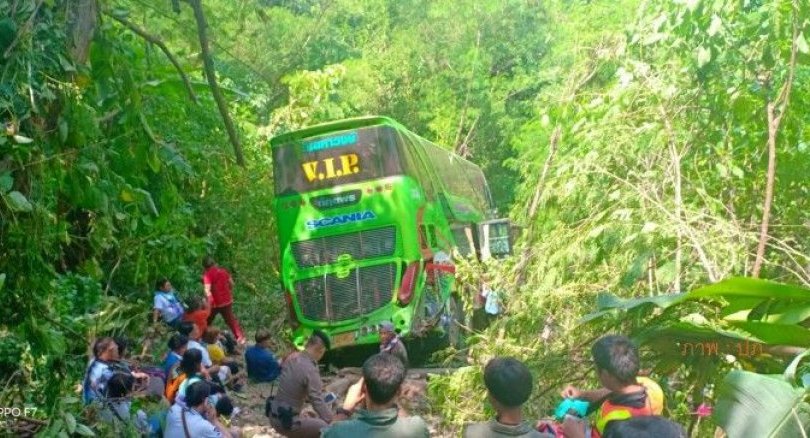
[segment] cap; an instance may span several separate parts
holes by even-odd
[[[394,326],[392,322],[388,321],[385,321],[380,324],[380,332],[394,332]]]

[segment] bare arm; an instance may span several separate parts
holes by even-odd
[[[561,393],[562,397],[567,398],[583,399],[593,403],[606,397],[610,394],[609,390],[602,388],[591,390],[581,390],[569,384]]]
[[[158,309],[154,309],[153,312],[153,323],[157,323],[158,322],[160,317],[160,313]]]

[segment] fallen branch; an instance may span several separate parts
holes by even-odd
[[[138,35],[148,42],[159,47],[166,56],[177,71],[181,78],[189,95],[189,98],[195,103],[199,103],[187,76],[181,67],[178,61],[165,44],[157,37],[149,33],[135,24],[123,17],[118,16],[106,10],[105,14],[123,25],[134,33]]]

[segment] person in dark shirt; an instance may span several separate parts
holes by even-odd
[[[486,422],[466,425],[462,434],[463,438],[487,438],[510,437],[535,438],[553,438],[552,434],[539,432],[523,419],[522,406],[529,399],[533,386],[533,378],[527,367],[517,359],[509,357],[496,357],[488,362],[484,370],[484,381],[487,391],[489,400],[496,412],[496,417]]]
[[[272,382],[281,374],[281,367],[269,347],[270,334],[268,330],[264,329],[260,329],[255,336],[256,344],[248,348],[245,353],[245,358],[248,376],[251,381],[258,382]]]

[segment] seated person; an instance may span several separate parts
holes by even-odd
[[[119,354],[118,345],[113,338],[109,337],[99,338],[94,344],[93,349],[94,356],[87,368],[83,382],[83,400],[86,405],[94,401],[100,401],[104,399],[106,392],[107,383],[116,371],[130,373],[135,379],[142,380],[149,380],[146,374],[138,372],[131,372],[127,366],[119,361]]]
[[[144,375],[150,377],[144,382],[140,383],[145,395],[161,397],[165,387],[166,375],[160,367],[146,366],[132,366],[129,362],[129,347],[132,343],[132,341],[120,336],[113,337],[118,346],[119,358],[117,361],[119,368],[132,372],[136,372],[140,375]]]
[[[213,364],[220,365],[226,360],[226,354],[220,342],[220,330],[215,327],[209,326],[205,331],[202,337],[203,343],[207,349]]]
[[[208,300],[203,297],[195,297],[188,301],[188,309],[183,316],[183,321],[188,322],[192,322],[198,326],[201,334],[204,333],[208,326],[208,319],[211,313],[211,309]]]
[[[256,344],[248,348],[245,353],[245,361],[247,370],[248,378],[256,382],[271,382],[275,380],[281,372],[281,367],[269,347],[270,335],[269,331],[265,329],[260,329],[255,336]]]
[[[153,322],[156,323],[161,320],[170,327],[175,328],[182,320],[184,312],[183,306],[175,293],[169,280],[164,277],[156,281],[153,304]]]
[[[227,383],[233,389],[237,391],[241,390],[241,385],[240,381],[242,376],[239,372],[239,367],[237,363],[226,356],[221,343],[223,338],[219,329],[215,327],[209,326],[202,338],[202,343],[206,348],[213,364],[226,367],[230,370],[231,377]]]
[[[100,413],[101,420],[110,423],[116,420],[127,425],[131,419],[130,415],[131,401],[129,397],[133,389],[135,379],[131,374],[124,372],[115,372],[108,382],[106,392],[106,400]]]
[[[528,399],[533,387],[533,380],[531,374],[526,366],[515,358],[507,357],[498,357],[489,361],[484,370],[484,382],[487,389],[488,398],[496,413],[496,417],[487,422],[466,425],[463,431],[463,438],[504,437],[553,438],[551,434],[541,433],[533,429],[530,423],[523,420],[522,411],[522,406]]]
[[[429,431],[425,422],[419,417],[411,417],[399,416],[399,410],[396,404],[401,385],[406,375],[406,369],[401,360],[392,354],[380,353],[372,356],[364,362],[362,370],[363,377],[349,389],[342,407],[334,418],[334,422],[322,431],[322,437],[328,438],[379,437],[429,437]]]
[[[171,402],[185,406],[186,389],[192,384],[200,380],[208,381],[212,390],[210,401],[214,405],[224,391],[223,387],[211,381],[202,364],[202,356],[198,349],[189,349],[184,354],[183,358],[178,366],[179,376],[167,386],[166,395]]]
[[[231,376],[230,370],[227,366],[215,365],[211,359],[207,348],[200,343],[201,337],[201,333],[198,325],[188,322],[182,322],[179,328],[180,333],[186,335],[189,339],[187,346],[188,350],[194,349],[200,351],[202,358],[202,364],[207,374],[216,380],[223,384],[227,382]]]
[[[598,339],[592,347],[592,356],[595,364],[597,377],[604,387],[596,390],[584,391],[569,385],[562,393],[563,397],[588,400],[591,404],[591,409],[598,409],[592,430],[585,422],[566,422],[563,429],[567,435],[583,433],[587,436],[599,437],[604,434],[606,426],[612,422],[639,416],[660,415],[663,410],[663,393],[659,385],[650,379],[638,376],[640,362],[637,348],[629,338],[619,335],[609,335]],[[575,426],[578,430],[568,430]]]
[[[229,429],[220,422],[216,413],[214,406],[208,403],[208,398],[211,391],[210,385],[204,381],[197,381],[188,387],[186,396],[187,406],[182,406],[178,404],[173,405],[169,411],[166,421],[166,430],[163,438],[185,438],[189,437],[200,438],[213,438],[222,437],[229,438],[234,436]]]
[[[187,348],[189,339],[186,335],[180,334],[179,333],[174,335],[169,339],[168,344],[169,351],[162,365],[164,372],[167,377],[166,381],[168,381],[176,376],[177,365],[179,364]]]

